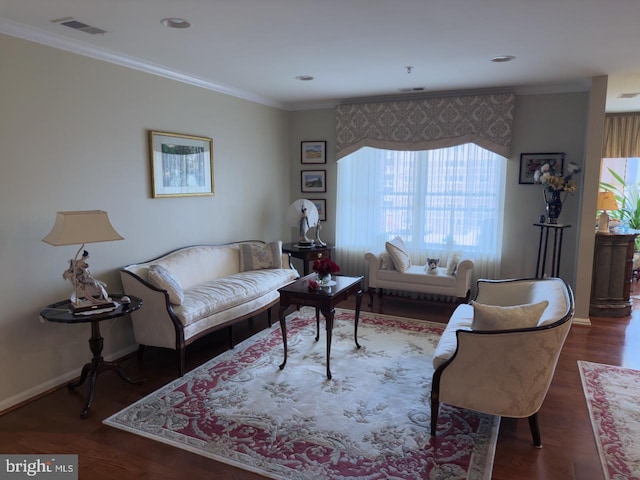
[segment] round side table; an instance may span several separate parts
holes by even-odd
[[[49,305],[40,311],[40,317],[48,321],[71,324],[84,323],[91,323],[91,336],[89,340],[90,349],[93,355],[92,360],[83,366],[79,380],[68,383],[67,387],[72,389],[80,386],[89,378],[87,401],[85,406],[80,415],[83,419],[87,417],[93,398],[97,376],[103,372],[111,370],[116,372],[124,381],[134,384],[146,383],[146,379],[133,380],[126,375],[121,366],[114,362],[107,362],[102,358],[103,338],[100,333],[100,321],[122,317],[141,308],[143,300],[134,296],[129,296],[130,303],[121,303],[122,295],[110,295],[117,307],[109,311],[80,314],[73,314],[70,308],[71,300],[65,300]]]

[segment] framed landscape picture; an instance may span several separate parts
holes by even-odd
[[[315,192],[322,193],[326,192],[326,170],[301,170],[301,192]]]
[[[326,141],[302,141],[301,144],[301,164],[326,164]]]
[[[212,145],[212,138],[155,131],[149,131],[149,150],[150,158],[152,198],[214,195],[214,179]]]
[[[534,172],[544,165],[549,164],[551,171],[556,174],[562,174],[565,154],[564,152],[553,152],[551,153],[522,153],[520,157],[520,165],[519,184],[534,184]]]
[[[326,221],[327,217],[326,216],[326,199],[307,199],[315,205],[318,211],[319,219],[321,221]]]

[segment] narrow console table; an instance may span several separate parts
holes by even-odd
[[[542,223],[535,223],[534,226],[539,227],[540,231],[539,242],[536,266],[535,278],[543,278],[545,274],[548,252],[550,231],[553,231],[553,245],[551,254],[550,265],[551,269],[550,274],[551,277],[559,277],[559,270],[561,255],[563,236],[564,230],[571,227],[571,225]]]
[[[85,406],[80,415],[84,420],[87,416],[93,400],[96,380],[100,373],[111,370],[117,373],[124,381],[134,384],[145,383],[146,379],[133,380],[126,375],[120,365],[114,362],[108,362],[103,359],[102,354],[104,340],[100,332],[99,323],[104,320],[122,317],[141,308],[143,302],[139,297],[129,296],[130,303],[121,303],[122,295],[111,295],[117,306],[109,311],[86,314],[75,314],[70,310],[71,303],[69,299],[49,305],[40,312],[40,317],[48,321],[71,324],[91,323],[91,336],[89,340],[90,349],[93,355],[92,360],[83,366],[79,380],[67,384],[68,388],[73,389],[81,385],[89,378],[87,400]]]
[[[637,232],[627,234],[597,234],[595,241],[590,306],[589,311],[590,316],[603,317],[618,317],[631,315],[632,304],[630,297],[630,290],[632,278],[634,247]]]

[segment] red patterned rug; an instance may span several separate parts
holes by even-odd
[[[640,479],[640,371],[621,367],[579,361],[578,364],[596,441],[606,479],[619,480]]]
[[[286,368],[277,368],[283,359],[283,347],[279,324],[256,335],[104,421],[108,425],[162,442],[275,479],[490,479],[500,418],[442,405],[437,438],[429,435],[429,402],[433,352],[444,327],[440,324],[362,312],[358,332],[361,349],[356,349],[353,337],[354,311],[337,309],[331,353],[332,381],[326,378],[326,339],[321,320],[321,341],[315,342],[316,331],[314,309],[304,308],[288,317],[287,324],[289,353]]]

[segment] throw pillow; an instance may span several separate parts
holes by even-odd
[[[406,248],[403,241],[400,237],[396,237],[391,241],[385,243],[385,247],[393,262],[395,269],[402,272],[406,271],[411,265],[411,260],[409,256]]]
[[[461,257],[460,253],[457,252],[450,255],[447,264],[446,271],[446,275],[453,275],[455,274]]]
[[[392,260],[388,253],[385,252],[380,254],[380,257],[381,265],[380,269],[385,270],[394,270],[395,268]]]
[[[472,330],[497,330],[516,329],[533,327],[537,326],[538,322],[549,303],[547,300],[538,303],[508,306],[483,305],[472,300],[473,312]]]
[[[276,268],[282,268],[282,241],[275,241],[266,244],[244,243],[240,244],[240,271],[246,271]]]
[[[183,289],[179,281],[165,268],[159,265],[150,265],[148,275],[149,282],[156,287],[166,291],[168,294],[170,303],[176,305],[181,305],[184,299],[184,294]]]

